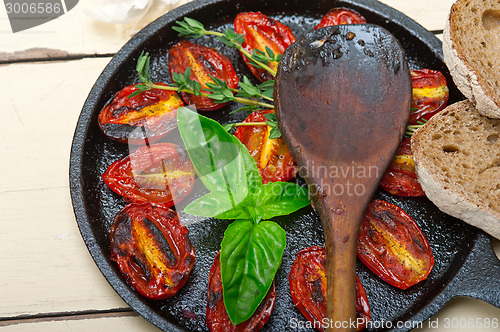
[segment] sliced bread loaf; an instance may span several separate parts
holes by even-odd
[[[449,106],[433,117],[412,136],[412,148],[417,175],[421,185],[428,198],[439,208],[444,212],[482,229],[488,233],[500,239],[500,120],[481,116],[469,101],[462,101]]]
[[[455,83],[459,89],[476,107],[481,114],[494,118],[500,118],[500,0],[457,0],[452,7],[443,34],[443,52],[445,62],[449,69]]]

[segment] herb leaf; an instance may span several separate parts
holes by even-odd
[[[221,42],[230,47],[237,47],[242,45],[245,41],[244,35],[239,34],[234,31],[233,29],[229,28],[227,28],[224,32],[223,36],[219,36],[215,39]]]
[[[180,21],[176,21],[177,26],[172,27],[173,30],[178,32],[179,37],[193,38],[197,38],[202,36],[206,34],[206,30],[204,29],[204,25],[198,21],[184,16],[184,22]]]
[[[272,128],[269,134],[269,139],[276,139],[281,137],[281,133],[278,127],[276,126]]]
[[[258,225],[249,220],[235,220],[226,230],[221,245],[220,259],[224,301],[228,315],[233,324],[236,325],[250,318],[271,287],[276,271],[280,265],[286,243],[286,235],[284,230],[277,224],[271,221],[262,221]]]
[[[258,85],[257,87],[261,92],[262,96],[272,99],[273,98],[274,90],[275,80],[268,80]]]
[[[254,196],[250,195],[241,203],[235,206],[231,204],[229,193],[224,191],[214,191],[203,196],[186,206],[183,212],[190,214],[205,217],[214,217],[220,219],[253,219],[252,216],[244,206],[253,205]]]
[[[241,203],[250,194],[254,194],[263,184],[255,162],[244,145],[235,137],[229,134],[218,122],[198,114],[186,108],[179,108],[177,114],[177,122],[182,139],[198,176],[204,185],[212,192],[220,191],[230,196],[230,206],[234,207]]]
[[[272,128],[269,134],[269,139],[274,139],[279,138],[281,137],[281,133],[278,127],[277,122],[276,114],[274,113],[269,113],[263,116],[267,119],[266,124]]]
[[[283,215],[287,215],[311,204],[307,189],[296,184],[287,182],[271,182],[262,186],[257,194],[255,201],[256,207],[262,211],[262,219],[270,219],[277,216]]]

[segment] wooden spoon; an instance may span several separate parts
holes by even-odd
[[[351,331],[355,319],[355,274],[356,252],[359,229],[365,209],[371,198],[403,135],[410,112],[411,90],[411,80],[408,65],[399,42],[387,30],[375,25],[341,25],[316,30],[289,47],[284,54],[277,73],[275,91],[276,110],[279,128],[309,187],[313,205],[320,215],[325,235],[327,258],[327,316],[331,326],[340,331]]]

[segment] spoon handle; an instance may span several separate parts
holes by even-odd
[[[369,200],[365,197],[350,197],[346,200],[333,196],[328,199],[315,201],[315,206],[322,220],[325,237],[326,246],[327,268],[327,331],[356,331],[356,290],[355,286],[356,272],[356,252],[359,229],[366,206]]]

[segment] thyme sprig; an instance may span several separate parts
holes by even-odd
[[[127,98],[131,98],[151,89],[160,89],[187,93],[197,96],[209,97],[216,103],[224,103],[232,101],[247,105],[247,110],[255,110],[263,108],[274,109],[274,105],[260,100],[261,98],[269,101],[273,101],[272,94],[274,87],[274,81],[263,83],[257,86],[253,86],[248,78],[245,75],[240,83],[240,89],[235,89],[229,88],[226,82],[216,77],[210,76],[213,82],[207,83],[207,87],[202,90],[202,85],[198,82],[190,78],[191,74],[191,67],[187,68],[184,74],[178,73],[173,73],[172,78],[173,82],[169,85],[164,85],[154,84],[151,80],[149,71],[150,61],[150,56],[148,52],[142,52],[137,62],[136,69],[139,78],[141,82],[135,86],[137,90],[130,94]]]
[[[269,66],[269,62],[278,62],[282,59],[280,54],[276,55],[274,53],[270,48],[266,46],[265,52],[259,50],[255,50],[251,53],[244,49],[242,45],[245,41],[244,35],[238,34],[232,28],[227,28],[223,33],[215,31],[206,30],[203,24],[196,20],[184,16],[184,21],[176,21],[177,26],[172,27],[172,29],[178,32],[179,37],[194,38],[199,38],[207,35],[211,35],[215,36],[217,40],[230,47],[238,49],[250,62],[255,67],[262,68],[270,73],[275,78],[277,71]]]
[[[281,133],[279,130],[277,123],[276,114],[274,113],[269,113],[265,115],[266,121],[258,122],[246,122],[232,123],[223,125],[223,128],[228,132],[230,132],[233,128],[237,127],[246,126],[270,126],[271,130],[269,134],[269,139],[274,139],[279,138],[281,137]]]
[[[419,122],[418,120],[416,125],[407,125],[406,130],[404,136],[406,137],[410,137],[429,120],[424,119],[420,121]]]

